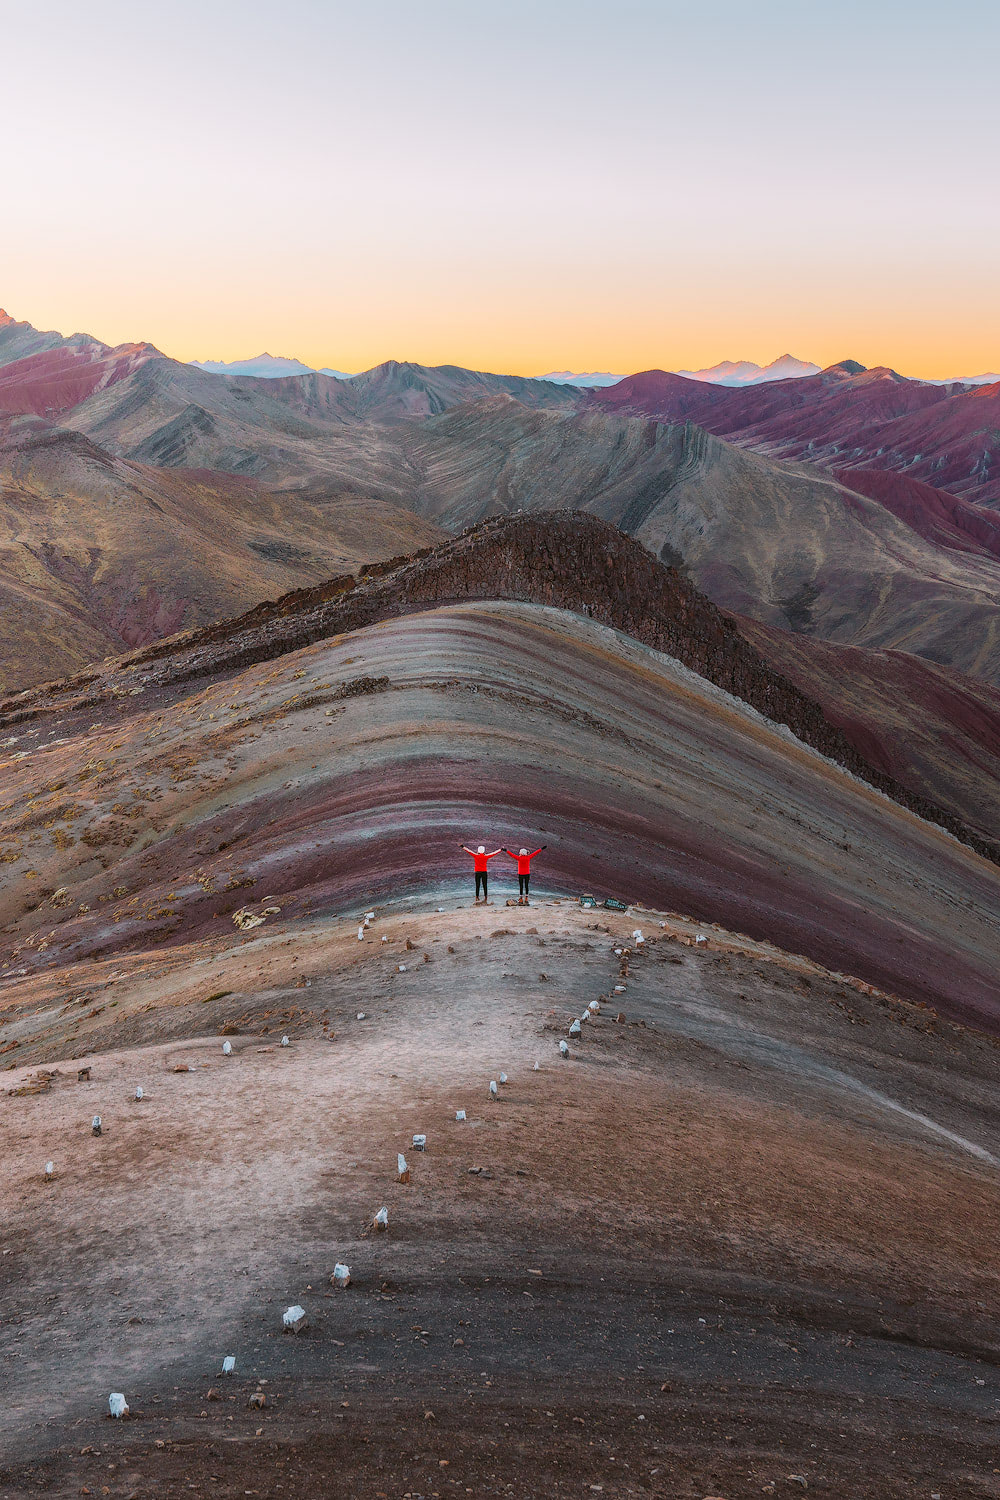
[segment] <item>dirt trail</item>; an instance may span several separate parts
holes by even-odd
[[[383,906],[361,943],[355,917],[269,922],[252,933],[22,980],[3,1000],[21,1030],[23,1064],[2,1074],[0,1495],[157,1494],[394,1496],[620,1494],[745,1497],[810,1489],[850,1500],[918,1494],[995,1495],[1000,1349],[996,1264],[1000,1225],[1000,1054],[991,1040],[762,944],[660,913],[613,914],[547,898],[526,908],[464,906],[442,889],[415,905]],[[87,1047],[71,1029],[78,1007],[52,1007],[52,989],[87,988]],[[566,1061],[557,1052],[571,1019],[604,996]],[[102,1419],[109,1389],[125,1390],[135,1415],[121,1426]],[[300,1301],[312,1325],[299,1339],[281,1335],[281,1310]],[[44,1067],[56,1073],[48,1093],[10,1094]],[[328,1280],[338,1259],[352,1266],[352,1287],[336,1293]],[[362,1232],[380,1206],[390,1209],[388,1237]],[[410,1185],[396,1182],[397,1150],[411,1163]],[[503,1069],[510,1079],[492,1103],[487,1086]],[[237,1355],[236,1378],[218,1375],[226,1353]],[[268,1405],[246,1407],[260,1380]],[[413,1133],[427,1132],[427,1152],[412,1152]],[[616,947],[633,949],[625,979]]]

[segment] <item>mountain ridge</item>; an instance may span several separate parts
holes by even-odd
[[[710,386],[659,370],[641,371],[606,390],[588,392],[584,399],[605,409],[628,410],[666,421],[690,420],[727,439],[779,458],[804,460],[816,466],[863,470],[884,469],[900,473],[984,506],[1000,503],[1000,466],[992,461],[1000,446],[1000,385],[953,387],[912,380],[887,367],[866,368],[848,359],[809,377],[739,388]]]

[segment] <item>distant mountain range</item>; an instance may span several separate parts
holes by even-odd
[[[930,380],[924,382],[929,384],[944,385],[958,384],[972,385],[995,384],[1000,381],[1000,373],[985,373],[979,375]]]
[[[111,348],[84,334],[62,339],[6,317],[0,327],[0,645],[10,682],[77,665],[95,652],[213,618],[279,590],[379,559],[487,516],[511,510],[588,509],[613,521],[666,560],[683,561],[697,585],[719,604],[774,626],[869,648],[903,648],[1000,683],[1000,518],[1000,473],[991,456],[1000,446],[1000,386],[943,387],[846,361],[819,373],[734,387],[651,370],[588,391],[562,382],[392,361],[347,379],[310,371],[259,379],[178,363],[144,342]],[[29,635],[36,649],[8,674]]]
[[[728,361],[698,372],[678,371],[685,377],[722,385],[747,385],[792,378],[818,373],[820,367],[785,354],[765,367],[748,361],[734,362]],[[190,361],[194,367],[211,373],[271,379],[310,373],[322,373],[338,379],[352,378],[349,374],[329,368],[315,369],[296,359],[264,353],[253,358],[229,362],[221,361]],[[569,369],[549,372],[536,378],[554,384],[574,386],[579,389],[599,389],[613,386],[623,379],[625,375],[608,372],[574,372]]]
[[[351,374],[326,367],[318,370],[296,359],[272,355],[266,352],[255,357],[230,362],[220,361],[190,361],[194,367],[210,373],[258,378],[272,379],[311,373],[320,373],[336,379],[351,379]]]
[[[574,386],[580,389],[602,388],[612,386],[625,377],[623,375],[604,372],[575,373],[568,370],[551,372],[538,378],[557,384]]]
[[[785,353],[764,367],[752,361],[726,361],[695,371],[681,369],[675,373],[684,378],[714,385],[745,387],[807,377],[820,373],[820,366]],[[108,348],[90,335],[78,333],[67,337],[53,331],[43,332],[13,318],[0,308],[0,366],[28,356],[57,348]],[[328,367],[314,368],[297,359],[265,353],[247,359],[231,361],[189,361],[191,366],[207,373],[263,379],[278,379],[307,374],[321,374],[337,380],[357,379],[357,374]],[[538,377],[492,377],[512,380],[535,379],[549,384],[572,386],[582,390],[601,389],[616,386],[626,376],[609,372],[574,372],[568,369],[548,372]],[[999,373],[985,373],[977,375],[919,380],[915,383],[941,386],[994,384],[1000,381]],[[153,349],[150,344],[121,347]]]
[[[714,366],[696,371],[681,370],[676,373],[684,377],[712,384],[731,386],[747,386],[803,377],[819,373],[819,366],[796,358],[788,354],[784,354],[765,366],[749,361],[725,361]]]
[[[784,354],[765,366],[749,361],[727,361],[695,371],[681,370],[675,372],[685,378],[722,386],[745,387],[807,377],[820,373],[821,366]],[[353,374],[328,367],[311,367],[296,359],[264,353],[251,359],[232,361],[190,361],[194,367],[210,373],[270,379],[317,372],[341,380],[354,378]],[[618,384],[626,376],[609,372],[577,372],[563,370],[549,372],[536,378],[552,384],[567,385],[583,390],[608,388]],[[1000,381],[1000,374],[991,373],[971,376],[924,380],[920,383],[944,386],[958,384],[971,385],[990,384]]]

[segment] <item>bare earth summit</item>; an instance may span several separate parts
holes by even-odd
[[[17,986],[18,1066],[3,1073],[0,1491],[2,1496],[680,1496],[980,1497],[1000,1495],[998,1232],[1000,1225],[1000,1057],[993,1039],[749,939],[662,912],[589,910],[544,890],[528,909],[506,907],[502,880],[484,910],[451,881],[419,898],[383,903],[361,943],[356,912],[285,921],[78,966],[73,999],[55,1011],[46,975]],[[591,999],[602,1004],[563,1060],[557,1043]],[[84,1059],[69,1055],[69,1026],[93,1012]],[[310,1323],[297,1337],[282,1333],[282,1311],[299,1301]],[[125,1392],[132,1415],[118,1424],[104,1415],[110,1390]],[[44,1093],[12,1094],[44,1068],[52,1085]],[[389,1234],[363,1232],[381,1206],[389,1208]],[[330,1285],[336,1261],[352,1268],[347,1291]],[[397,1183],[396,1151],[406,1152],[412,1181]],[[487,1087],[504,1069],[510,1078],[493,1103]],[[633,949],[626,978],[618,947]]]

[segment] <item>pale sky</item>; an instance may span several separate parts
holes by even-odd
[[[178,359],[239,358],[267,351],[352,371],[390,357],[502,370],[696,368],[724,358],[768,360],[785,351],[825,364],[847,356],[925,376],[973,374],[1000,366],[997,55],[1000,9],[988,0],[794,0],[502,0],[379,0],[158,0],[50,0],[42,7],[1,0],[5,150],[0,207],[0,306],[40,327],[88,331],[111,343],[147,339]]]

